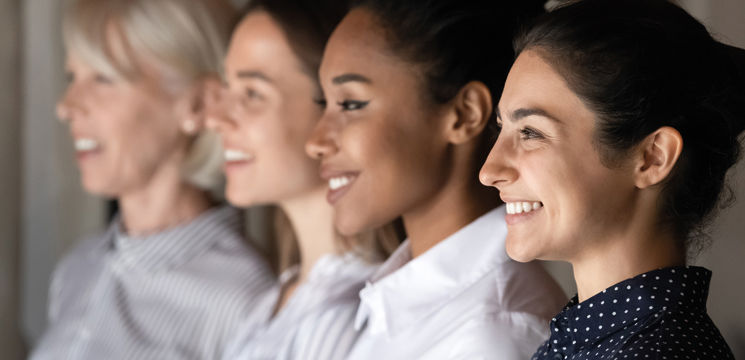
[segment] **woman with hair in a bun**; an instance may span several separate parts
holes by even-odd
[[[349,358],[353,359],[483,359],[526,359],[549,334],[547,323],[567,298],[538,263],[522,264],[509,259],[504,250],[504,209],[495,191],[479,184],[478,172],[494,139],[493,108],[513,58],[511,42],[518,21],[542,12],[540,1],[371,0],[357,2],[331,36],[321,64],[320,75],[326,109],[306,147],[308,153],[321,161],[321,174],[329,183],[327,198],[334,208],[336,228],[345,235],[375,228],[401,216],[409,239],[382,265],[362,291],[356,326],[363,331]]]
[[[740,148],[737,137],[745,125],[745,87],[733,60],[739,52],[712,39],[705,27],[676,5],[664,0],[586,0],[563,7],[543,17],[516,40],[517,59],[510,72],[497,110],[501,133],[481,172],[482,183],[498,188],[507,206],[507,252],[519,262],[540,259],[568,261],[573,267],[578,293],[551,322],[551,338],[535,352],[534,359],[733,359],[732,353],[705,310],[711,271],[688,264],[687,257],[703,248],[703,228],[712,217],[724,191],[726,171],[736,162]],[[519,205],[525,201],[539,204],[527,212]]]

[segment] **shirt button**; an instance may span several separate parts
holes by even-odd
[[[564,360],[564,356],[561,354],[554,354],[554,360]]]

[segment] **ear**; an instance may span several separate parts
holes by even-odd
[[[181,131],[188,135],[194,135],[203,130],[206,125],[206,120],[210,110],[217,102],[220,96],[221,86],[219,79],[213,76],[208,76],[199,79],[192,84],[191,87],[181,93],[177,101],[175,110]]]
[[[649,187],[663,182],[670,174],[678,160],[683,148],[683,140],[679,132],[675,129],[671,127],[666,126],[660,128],[648,136],[639,144],[638,159],[636,162],[634,178],[636,186],[641,189]]]
[[[466,143],[479,136],[487,125],[493,111],[492,99],[489,89],[482,83],[478,81],[471,81],[461,88],[461,89],[452,101],[454,111],[446,125],[446,136],[449,142],[456,144]]]

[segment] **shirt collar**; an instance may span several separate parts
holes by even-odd
[[[576,295],[568,304],[551,322],[551,347],[566,347],[571,354],[583,348],[591,347],[617,332],[627,328],[650,316],[659,316],[658,313],[682,308],[697,312],[705,312],[706,303],[711,272],[705,268],[681,266],[654,270],[616,284],[580,303]]]
[[[315,309],[333,304],[352,302],[356,304],[358,300],[358,294],[364,285],[366,280],[378,269],[379,265],[366,262],[353,252],[349,252],[342,254],[327,254],[320,258],[314,265],[305,281],[299,285],[288,301],[286,305],[277,316],[286,320],[292,318],[294,321],[306,314],[315,311]],[[281,287],[288,285],[290,279],[297,276],[299,267],[291,267],[283,272],[280,276],[280,283],[273,295],[277,300],[281,294]]]
[[[241,210],[228,206],[220,206],[206,211],[190,222],[173,227],[158,233],[144,236],[131,236],[124,233],[118,216],[114,219],[108,233],[112,240],[112,248],[119,257],[125,266],[148,271],[154,271],[176,267],[192,259],[205,251],[219,240],[231,237],[241,237],[242,229],[242,221]]]
[[[485,214],[448,237],[415,259],[411,258],[409,239],[405,241],[381,267],[360,293],[361,301],[355,325],[359,330],[367,321],[368,331],[375,334],[384,333],[391,337],[408,327],[418,323],[447,304],[448,302],[502,263],[509,260],[504,248],[506,225],[504,221],[504,207],[500,207]]]

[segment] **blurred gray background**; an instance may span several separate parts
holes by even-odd
[[[22,359],[45,328],[46,298],[49,277],[57,260],[81,237],[103,230],[107,211],[105,201],[85,195],[80,188],[71,145],[66,129],[54,119],[54,103],[64,87],[63,58],[60,30],[61,1],[39,0],[0,0],[0,142],[0,360]],[[745,161],[741,161],[731,175],[731,183],[740,201],[720,215],[712,230],[713,246],[694,262],[714,271],[708,310],[738,358],[745,358],[745,204]],[[745,48],[745,0],[680,0],[681,4],[709,27],[721,41]],[[566,264],[546,264],[569,294],[574,292],[571,270]]]

